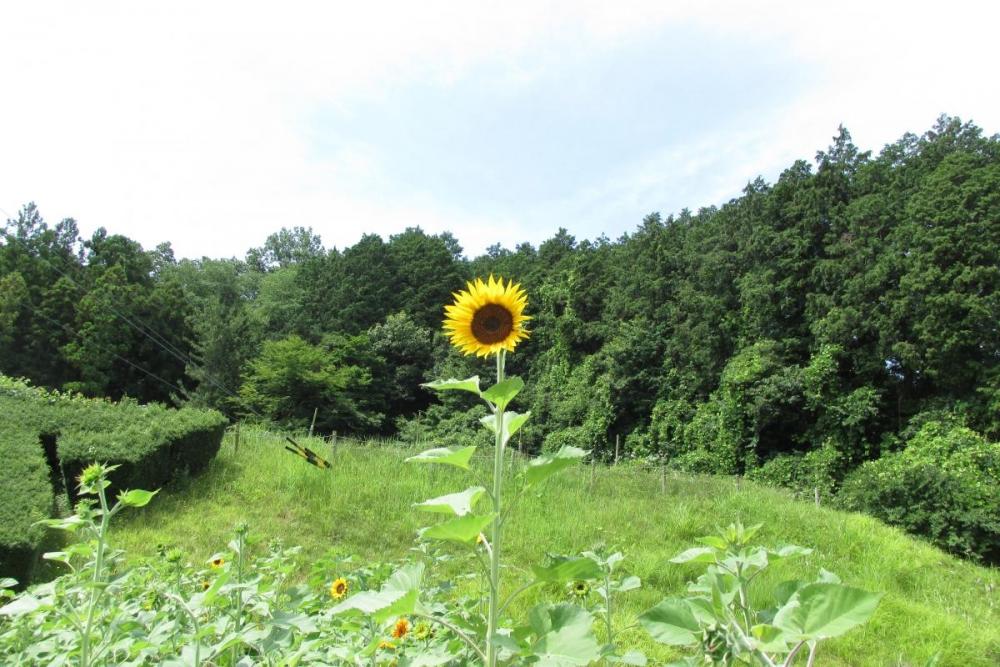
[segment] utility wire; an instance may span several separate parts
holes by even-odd
[[[196,366],[194,359],[178,350],[150,327],[137,325],[125,315],[109,304],[105,304],[113,314],[187,366]],[[291,438],[286,436],[286,440],[296,448],[284,447],[320,469],[332,469],[332,465],[310,449],[301,445]],[[176,390],[183,396],[189,394],[186,390],[141,367],[116,353],[98,345],[103,350],[110,353],[118,360]],[[47,259],[38,254],[36,258],[44,262],[80,291],[86,294],[86,289]],[[44,314],[29,302],[29,307],[34,313],[64,329],[76,337],[81,335],[67,325]],[[238,394],[213,378],[209,373],[202,371],[206,380],[233,398],[239,398]],[[243,406],[260,419],[267,418],[252,407],[244,404]],[[24,242],[10,234],[5,235],[8,240]]]
[[[198,366],[193,358],[179,350],[163,337],[156,333],[154,329],[143,323],[137,317],[133,316],[141,324],[137,324],[109,303],[106,307],[116,316],[186,366]],[[68,281],[72,285],[79,290],[82,295],[88,291],[70,276],[44,257],[39,254],[36,258],[44,262],[53,270]],[[237,393],[217,381],[209,373],[204,373],[205,379],[217,388],[233,398],[240,398]],[[11,235],[6,235],[8,239],[20,242],[25,245],[23,241]],[[264,417],[251,408],[249,409],[260,417]],[[187,395],[187,391],[182,391],[182,395]]]
[[[164,379],[158,375],[141,367],[127,359],[103,346],[99,345],[94,345],[104,351],[109,353],[117,359],[144,374],[159,381],[165,385],[177,391],[182,395],[186,393],[184,389]],[[34,314],[64,329],[76,338],[80,338],[81,334],[70,327],[66,324],[58,321],[42,312],[29,302],[28,307]]]

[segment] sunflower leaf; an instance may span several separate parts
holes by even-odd
[[[416,503],[415,507],[423,511],[450,514],[460,517],[471,513],[474,506],[487,490],[481,486],[475,486],[460,492],[450,494],[427,500],[421,503]]]
[[[440,523],[425,529],[422,533],[422,537],[429,539],[434,539],[466,543],[470,543],[474,541],[487,525],[493,521],[495,514],[479,515],[471,514]]]
[[[525,413],[507,412],[504,415],[504,436],[503,440],[504,444],[525,424],[531,415],[531,411]]]
[[[407,458],[405,462],[422,463],[430,463],[452,465],[466,470],[470,469],[469,462],[476,449],[476,445],[460,449],[446,448],[434,448],[423,452],[414,456]]]
[[[581,581],[598,579],[603,576],[603,571],[598,563],[589,557],[581,556],[551,556],[549,564],[545,566],[533,565],[532,570],[537,581],[557,584],[577,580]]]
[[[538,457],[529,462],[527,468],[523,471],[527,485],[534,485],[544,480],[563,469],[574,465],[588,454],[586,450],[570,446],[563,446],[558,452]]]
[[[421,386],[437,391],[450,390],[462,390],[470,392],[480,396],[482,395],[480,388],[478,376],[473,376],[464,380],[460,380],[452,378],[447,380],[439,380],[421,384]]]
[[[639,616],[639,623],[657,642],[675,646],[690,646],[697,643],[701,627],[687,600],[683,599],[668,598]]]
[[[405,566],[398,570],[384,583],[379,591],[364,591],[354,595],[334,607],[332,613],[337,614],[352,612],[359,612],[365,615],[372,615],[377,622],[381,622],[393,616],[412,613],[417,603],[424,567],[422,562]]]
[[[537,638],[530,649],[538,659],[536,665],[554,667],[586,666],[592,664],[601,657],[601,650],[592,628],[594,619],[590,612],[573,605],[565,604],[554,605],[540,604],[529,612],[529,623]]]
[[[524,382],[520,377],[512,376],[499,383],[495,384],[482,393],[482,397],[494,404],[498,410],[503,410],[517,395],[524,387]]]
[[[505,446],[513,434],[517,432],[530,417],[531,413],[518,413],[511,411],[503,413],[503,422],[504,425],[502,442]],[[496,433],[496,417],[494,413],[481,418],[480,421],[491,433]]]

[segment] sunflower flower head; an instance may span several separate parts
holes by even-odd
[[[433,627],[426,623],[420,623],[415,626],[413,633],[415,638],[419,640],[426,640],[434,637],[436,633]]]
[[[517,344],[530,336],[524,325],[531,318],[523,314],[528,299],[521,286],[508,279],[505,285],[503,278],[496,279],[491,275],[486,282],[479,278],[466,284],[468,289],[454,293],[455,302],[445,307],[444,329],[454,345],[465,355],[487,356],[505,350],[512,353]]]
[[[404,618],[399,618],[396,622],[391,633],[391,634],[394,639],[402,639],[410,632],[410,623],[408,619]]]
[[[331,585],[329,591],[331,597],[335,599],[340,599],[344,597],[348,590],[348,582],[342,577],[335,580]]]
[[[222,567],[225,563],[225,559],[220,556],[216,556],[209,561],[210,565],[213,569],[217,569]]]

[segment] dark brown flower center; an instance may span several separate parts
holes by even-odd
[[[471,328],[473,334],[477,341],[483,344],[491,344],[503,341],[509,336],[513,328],[513,316],[505,307],[495,304],[487,304],[476,311],[473,317]]]

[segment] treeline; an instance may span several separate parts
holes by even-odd
[[[426,378],[490,373],[489,364],[457,356],[439,331],[443,306],[468,278],[492,273],[514,278],[527,288],[533,333],[508,364],[529,382],[524,406],[535,414],[519,445],[532,451],[574,441],[609,457],[618,438],[623,456],[660,456],[687,470],[756,475],[769,462],[782,461],[780,476],[801,478],[802,455],[810,454],[808,476],[819,470],[836,484],[859,463],[901,449],[928,421],[966,427],[990,441],[1000,436],[1000,139],[956,118],[943,117],[923,136],[907,134],[875,155],[859,151],[843,128],[814,164],[798,160],[771,185],[758,178],[722,207],[647,217],[636,230],[617,239],[578,240],[564,229],[538,246],[494,247],[468,260],[453,236],[412,229],[385,239],[369,234],[347,249],[327,249],[309,228],[282,229],[241,259],[175,260],[167,243],[149,252],[127,238],[100,232],[82,242],[71,219],[49,228],[32,204],[5,225],[0,262],[0,372],[88,394],[208,405],[235,417],[261,416],[292,427],[307,427],[316,411],[317,429],[441,438],[466,437],[471,421],[457,418],[417,385]]]

